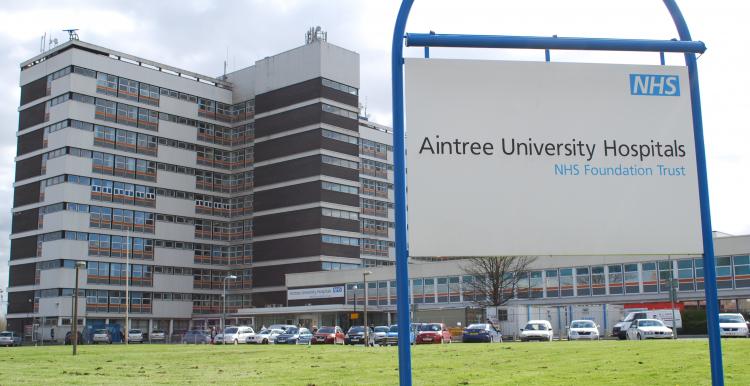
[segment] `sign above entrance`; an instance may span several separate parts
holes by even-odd
[[[316,299],[323,298],[333,298],[344,297],[344,286],[336,286],[332,287],[303,288],[299,289],[291,289],[287,290],[287,299],[290,300]]]
[[[412,256],[572,255],[663,254],[702,254],[702,244],[696,163],[688,77],[685,67],[603,64],[519,62],[435,59],[405,59],[406,85],[405,97],[407,138],[409,251]]]

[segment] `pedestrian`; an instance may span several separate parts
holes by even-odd
[[[55,332],[54,328],[51,328],[50,333],[50,338],[51,338],[50,340],[54,342],[55,338]]]
[[[211,344],[214,344],[215,337],[216,333],[215,326],[211,326],[210,331],[210,340]]]

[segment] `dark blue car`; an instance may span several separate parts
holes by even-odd
[[[463,342],[486,342],[490,343],[497,342],[502,342],[502,336],[500,332],[496,330],[492,324],[471,324],[463,330],[462,339]]]

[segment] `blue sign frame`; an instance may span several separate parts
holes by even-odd
[[[688,70],[698,178],[703,248],[704,275],[712,384],[716,386],[722,386],[724,382],[718,314],[718,305],[714,251],[712,235],[703,129],[696,56],[706,51],[704,43],[692,40],[687,24],[675,0],[663,0],[677,29],[680,40],[659,40],[517,36],[434,34],[405,33],[405,27],[414,0],[402,0],[395,24],[392,45],[392,89],[394,144],[394,183],[395,205],[397,306],[399,367],[400,385],[408,386],[412,385],[409,331],[410,325],[410,307],[408,265],[406,186],[403,57],[403,45],[425,47],[425,57],[429,57],[429,47],[502,48],[543,49],[549,62],[549,49],[570,50],[626,51],[659,52],[662,63],[664,52],[683,53]]]

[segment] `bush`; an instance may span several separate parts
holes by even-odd
[[[697,334],[707,334],[707,327],[706,310],[684,310],[682,314],[682,325],[683,327],[681,333],[690,335]]]

